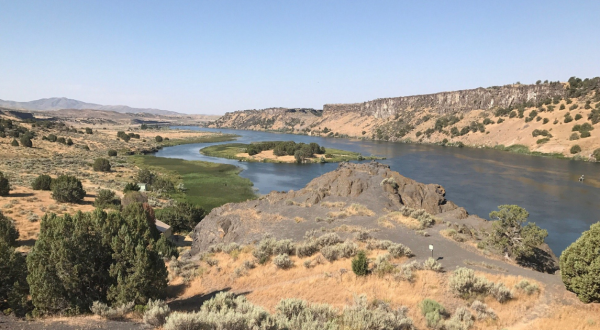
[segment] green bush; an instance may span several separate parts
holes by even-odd
[[[103,189],[98,192],[98,193],[94,202],[94,206],[100,208],[114,208],[118,207],[119,204],[120,206],[120,201],[121,200],[116,197],[115,192],[107,189]]]
[[[561,104],[559,108],[559,110],[565,110],[566,108],[564,104]]]
[[[421,314],[425,317],[428,327],[431,328],[436,329],[445,317],[447,312],[443,306],[436,301],[428,298],[423,300],[420,304]]]
[[[578,133],[574,132],[576,133],[572,133],[569,138],[569,140],[578,140],[580,138]]]
[[[159,299],[155,300],[149,299],[148,303],[146,306],[145,311],[143,315],[143,322],[154,327],[161,327],[165,322],[167,317],[170,313],[170,309],[168,305],[164,301]]]
[[[173,232],[190,231],[203,219],[206,214],[205,210],[192,204],[184,202],[179,202],[174,206],[166,207],[162,209],[156,210],[156,218],[164,222],[172,227]]]
[[[85,128],[85,133],[88,134],[93,134],[93,130],[90,128]]]
[[[69,146],[73,145],[73,142],[71,138],[68,138],[66,142],[67,145]]]
[[[293,266],[293,262],[292,261],[287,254],[278,254],[273,260],[273,264],[278,268],[283,269],[287,269],[292,267]]]
[[[570,153],[572,154],[576,154],[582,151],[581,147],[578,145],[573,145],[570,149]]]
[[[49,134],[47,138],[48,141],[52,142],[56,142],[57,140],[57,136],[53,134]]]
[[[39,175],[33,182],[32,185],[32,189],[35,190],[40,190],[51,191],[52,179],[49,175],[41,174],[43,175]]]
[[[563,251],[560,258],[560,266],[562,279],[567,289],[577,294],[580,300],[586,303],[596,302],[600,302],[600,222],[591,225],[588,231],[583,232],[582,236]]]
[[[9,246],[14,247],[18,247],[17,240],[19,237],[19,232],[15,227],[13,221],[7,217],[0,211],[0,242],[5,242]]]
[[[31,299],[38,314],[76,314],[88,312],[94,301],[105,301],[115,307],[132,302],[136,304],[146,304],[149,299],[156,299],[164,296],[167,285],[167,271],[162,258],[154,248],[160,235],[152,221],[150,210],[138,204],[124,209],[124,211],[108,214],[100,210],[87,213],[78,212],[72,216],[66,215],[60,217],[54,214],[48,214],[43,217],[39,236],[27,259],[27,266],[29,273],[27,280],[31,288]]]
[[[14,245],[7,241],[2,236],[2,232],[0,232],[0,310],[4,311],[10,309],[18,316],[23,316],[28,310],[28,304],[29,286],[25,278],[27,271],[26,260],[22,253],[15,250]],[[0,213],[0,231],[4,223],[2,213]]]
[[[111,164],[110,163],[107,159],[103,158],[96,158],[93,164],[93,169],[94,171],[105,172],[110,172],[111,168]]]
[[[130,191],[126,193],[125,194],[121,200],[121,204],[124,208],[125,207],[131,204],[138,203],[147,203],[148,199],[146,195],[138,191]]]
[[[574,117],[575,121],[576,121],[582,118],[583,118],[581,114],[576,114],[575,119]]]
[[[55,179],[52,185],[52,198],[59,202],[76,203],[80,202],[85,197],[86,193],[82,186],[81,181],[74,177],[66,175],[62,175]]]
[[[19,144],[17,140],[15,139],[13,139],[12,143],[11,141],[11,146],[17,147],[18,145],[19,147]]]
[[[497,121],[498,125],[499,124],[505,121],[504,120],[503,118],[499,118]]]
[[[117,151],[112,149],[108,150],[108,155],[109,157],[113,157],[117,156]]]
[[[357,255],[353,258],[352,263],[352,269],[354,273],[358,276],[366,276],[368,273],[368,260],[364,251],[360,250],[362,251],[358,251]]]
[[[156,177],[156,175],[147,169],[140,169],[137,174],[136,178],[137,182],[144,183],[151,185],[153,184],[154,180]]]
[[[158,134],[155,138],[155,141],[159,143],[162,142],[163,142],[163,138],[159,135]]]
[[[591,136],[591,133],[588,131],[583,131],[580,136],[582,137],[580,138],[586,138]]]
[[[140,187],[135,183],[127,183],[123,190],[123,193],[126,193],[130,191],[139,191],[140,189]]]
[[[0,172],[0,196],[8,196],[10,192],[11,189],[9,180],[6,178],[2,172]]]
[[[59,137],[56,142],[62,144],[66,144],[66,139],[63,137]]]
[[[543,124],[547,124],[549,121],[549,119],[548,118],[544,118],[543,120]]]
[[[593,150],[592,156],[595,158],[596,161],[600,161],[600,148]]]
[[[20,140],[20,143],[22,146],[31,148],[33,145],[31,139],[27,136],[22,136]]]

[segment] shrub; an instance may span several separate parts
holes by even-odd
[[[565,116],[564,121],[564,123],[568,123],[572,121],[573,121],[573,119],[570,115],[570,114],[567,113]]]
[[[49,175],[41,174],[43,175],[39,175],[33,182],[32,185],[32,189],[35,190],[43,190],[50,191],[51,189],[52,179]]]
[[[91,128],[85,128],[85,133],[88,134],[93,134],[93,132]]]
[[[173,192],[175,191],[175,187],[173,183],[173,182],[168,179],[161,177],[156,177],[153,182],[151,186],[152,190],[155,191],[160,191],[168,193]]]
[[[572,154],[576,154],[582,151],[581,147],[578,145],[573,145],[570,149],[570,153]]]
[[[532,284],[527,280],[523,279],[525,280],[522,280],[514,286],[519,290],[520,290],[524,291],[527,295],[531,295],[537,292],[539,292],[539,288],[536,284]]]
[[[0,242],[3,242],[12,247],[17,247],[17,242],[16,242],[19,237],[19,233],[14,224],[12,220],[3,215],[3,214],[0,210]]]
[[[596,161],[600,161],[600,148],[593,150],[592,156],[595,158]]]
[[[504,120],[503,118],[499,118],[497,121],[498,125],[499,124],[505,121]]]
[[[404,256],[410,257],[412,255],[412,251],[407,247],[404,245],[400,243],[394,243],[389,246],[387,250],[390,255],[395,258],[401,257]]]
[[[81,181],[74,177],[66,175],[62,175],[53,181],[52,188],[52,198],[59,202],[76,203],[80,202],[85,197],[86,193],[82,186]]]
[[[429,257],[423,264],[423,268],[429,270],[431,270],[437,272],[441,272],[443,268],[441,264],[433,258]]]
[[[480,320],[490,319],[495,320],[497,317],[494,311],[485,304],[478,300],[476,300],[472,303],[471,307],[477,314],[477,319]]]
[[[159,143],[162,142],[163,142],[163,138],[159,135],[155,137],[155,141]]]
[[[19,145],[18,141],[15,139],[13,139],[12,143],[11,141],[11,146],[18,147]]]
[[[292,261],[287,254],[278,254],[273,260],[273,264],[275,264],[278,268],[283,269],[288,269],[292,267],[293,266],[293,262]]]
[[[103,158],[98,158],[94,161],[93,166],[93,170],[95,171],[106,172],[110,172],[111,168],[111,164],[110,163],[107,159]]]
[[[117,156],[117,151],[113,149],[109,149],[111,150],[108,150],[108,155],[109,157],[113,157]]]
[[[446,311],[444,307],[436,301],[428,298],[423,300],[420,304],[421,314],[425,317],[428,327],[433,328],[437,328],[440,323],[446,315]]]
[[[566,108],[564,104],[561,104],[559,108],[559,110],[565,110]]]
[[[482,277],[475,276],[475,272],[471,269],[463,267],[458,267],[451,276],[449,282],[449,286],[454,295],[466,299],[472,296],[483,295],[487,295],[492,284],[486,279]]]
[[[33,147],[31,139],[27,136],[22,136],[20,140],[20,144],[25,147],[30,147],[31,149],[32,145]]]
[[[547,124],[549,121],[549,119],[548,118],[544,118],[543,120],[543,124]]]
[[[312,255],[317,252],[319,248],[317,242],[313,240],[309,240],[309,241],[296,244],[296,255],[301,258],[313,256]]]
[[[583,302],[587,303],[594,302],[600,302],[600,272],[600,222],[591,225],[589,230],[584,232],[579,238],[562,252],[560,259],[560,266],[562,279],[567,289],[577,294],[578,298]]]
[[[580,134],[581,138],[583,138],[590,137],[591,135],[592,134],[588,131],[585,131],[581,132],[581,136]]]
[[[120,306],[114,307],[110,307],[106,304],[99,301],[94,301],[90,309],[94,314],[112,320],[121,319],[127,314],[132,311],[134,306],[134,302],[125,303]]]
[[[334,245],[342,242],[342,240],[338,234],[336,233],[328,233],[321,236],[316,239],[317,244],[321,247]]]
[[[66,142],[67,145],[70,146],[74,144],[71,138],[68,138]]]
[[[156,175],[147,169],[140,169],[137,174],[136,179],[137,177],[137,182],[144,183],[152,185],[154,182]]]
[[[575,132],[571,134],[569,140],[578,140],[580,138],[578,133]]]
[[[62,144],[66,144],[66,139],[63,137],[59,137],[56,142]]]
[[[119,199],[115,197],[115,192],[112,191],[107,189],[103,189],[99,191],[97,196],[94,202],[94,207],[105,208],[115,207],[120,204],[120,200]]]
[[[576,114],[575,119],[574,117],[575,121],[576,121],[582,118],[582,115],[580,114]]]
[[[335,246],[326,246],[320,249],[320,251],[323,256],[327,261],[332,262],[336,260],[340,257],[339,253],[339,249]]]
[[[138,203],[147,203],[148,199],[146,195],[138,191],[130,191],[126,193],[125,194],[121,200],[121,204],[124,208],[125,207],[131,204]]]
[[[130,191],[139,191],[140,189],[140,187],[135,183],[127,183],[123,190],[123,193],[126,193]]]
[[[354,273],[358,276],[366,276],[368,272],[368,260],[364,251],[359,251],[352,261],[352,269]]]
[[[503,283],[497,283],[491,286],[489,291],[490,293],[498,302],[503,303],[513,298],[513,295],[511,290],[506,287]]]
[[[0,196],[8,196],[10,192],[11,189],[9,180],[6,178],[2,172],[0,172]]]
[[[153,300],[151,298],[146,306],[146,311],[144,312],[143,319],[144,323],[148,324],[155,327],[160,327],[165,323],[166,317],[170,314],[170,309],[168,305],[162,300],[159,299]]]

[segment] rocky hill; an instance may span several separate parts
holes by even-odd
[[[347,104],[325,104],[322,110],[299,111],[295,109],[279,108],[230,112],[211,123],[209,127],[276,131],[323,136],[350,137],[380,140],[488,147],[502,149],[515,145],[521,150],[578,157],[587,160],[595,159],[591,154],[600,147],[600,139],[589,138],[597,133],[592,131],[600,121],[600,77],[590,79],[571,78],[568,83],[547,82],[529,85],[518,84],[432,94],[378,99],[361,103]],[[573,126],[585,123],[593,126],[586,133]]]

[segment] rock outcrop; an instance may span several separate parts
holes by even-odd
[[[536,102],[557,96],[562,97],[567,93],[562,83],[547,83],[536,85],[511,85],[490,87],[422,95],[378,99],[361,103],[347,104],[326,104],[323,108],[324,113],[333,112],[337,113],[352,112],[358,112],[364,115],[379,118],[387,118],[403,112],[427,109],[434,113],[442,115],[449,114],[458,114],[475,110],[486,110],[498,107],[506,107],[518,105],[531,101]]]
[[[257,241],[267,232],[277,238],[302,239],[305,232],[320,228],[334,228],[343,225],[370,229],[379,228],[378,219],[382,216],[398,210],[404,206],[424,210],[433,215],[440,215],[447,212],[452,212],[459,218],[468,216],[466,211],[445,198],[445,190],[441,185],[419,183],[390,170],[389,166],[374,162],[365,164],[341,163],[337,169],[312,180],[306,187],[298,191],[280,192],[273,192],[258,199],[236,204],[230,203],[215,209],[195,227],[193,234],[192,254],[203,251],[213,244],[235,242],[245,244]],[[353,205],[357,208],[348,215],[342,213]]]

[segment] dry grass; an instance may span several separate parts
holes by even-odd
[[[529,323],[520,324],[508,329],[515,330],[564,330],[568,329],[587,330],[595,330],[600,329],[600,304],[596,303],[597,304],[577,304],[576,306],[552,305],[548,314],[550,315],[543,317],[541,317]]]
[[[399,212],[391,212],[384,216],[388,221],[392,221],[405,226],[411,229],[417,230],[418,229],[422,229],[421,226],[420,222],[416,219],[409,217],[404,216]]]
[[[243,265],[244,261],[253,259],[251,254],[242,252],[236,261],[222,252],[211,257],[220,261],[217,267],[209,267],[202,277],[194,280],[177,299],[181,300],[229,288],[234,292],[247,292],[246,297],[253,303],[272,311],[280,300],[286,298],[300,298],[311,302],[326,303],[341,308],[352,303],[355,294],[366,294],[370,300],[379,299],[390,303],[393,307],[404,306],[409,307],[409,315],[420,329],[426,328],[425,319],[421,316],[418,305],[425,298],[435,299],[452,312],[458,307],[470,305],[470,302],[452,296],[447,287],[448,273],[438,273],[430,271],[416,271],[416,279],[414,283],[395,281],[391,275],[377,276],[372,275],[365,278],[357,277],[351,272],[351,259],[343,259],[330,263],[325,261],[319,262],[320,256],[300,259],[296,257],[291,257],[295,266],[288,270],[278,269],[271,263],[248,270],[244,276],[238,277],[231,276],[235,269]],[[501,329],[519,323],[526,314],[536,306],[543,292],[528,296],[515,290],[515,299],[503,304],[499,303],[491,297],[486,298],[484,302],[493,309],[500,318],[496,321],[477,321],[472,329]],[[522,279],[521,277],[493,275],[477,272],[491,281],[503,283],[511,288]],[[371,251],[369,257],[373,259],[383,251]],[[302,267],[305,260],[313,260],[310,268]],[[408,261],[405,257],[392,261],[396,264]],[[171,285],[175,285],[179,282],[175,280]],[[540,284],[529,279],[533,283]]]
[[[319,204],[323,207],[330,208],[342,208],[347,204],[344,202],[324,202],[326,201],[322,202]]]

